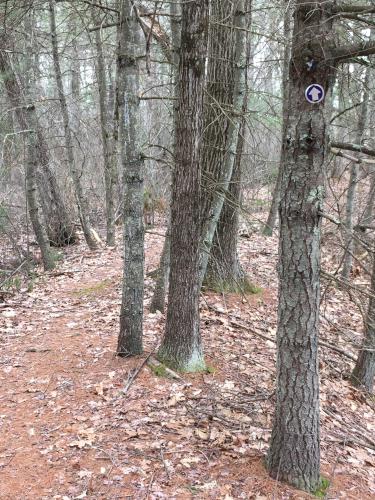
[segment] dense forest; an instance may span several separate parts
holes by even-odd
[[[328,498],[369,499],[375,497],[375,10],[374,1],[308,0],[0,0],[0,499],[235,499]]]

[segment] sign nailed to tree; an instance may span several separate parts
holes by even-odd
[[[305,96],[308,102],[314,104],[322,102],[325,96],[324,88],[321,85],[317,84],[313,84],[309,86],[308,86],[305,91]]]

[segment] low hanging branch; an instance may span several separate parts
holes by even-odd
[[[363,145],[353,144],[355,143],[337,142],[332,142],[330,147],[337,149],[341,149],[351,151],[358,153],[362,153],[372,157],[375,157],[375,150]]]

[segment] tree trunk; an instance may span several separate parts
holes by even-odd
[[[122,153],[122,161],[124,176],[124,269],[122,301],[120,319],[120,331],[118,340],[117,353],[121,356],[137,355],[142,352],[143,295],[144,291],[144,232],[143,209],[144,183],[144,169],[139,140],[140,114],[139,89],[139,61],[140,35],[138,23],[131,0],[123,0],[121,9],[120,30],[119,78],[122,83],[124,108],[123,123],[122,129],[124,133],[122,137],[123,146]]]
[[[320,259],[321,213],[325,190],[325,160],[327,148],[327,131],[329,112],[327,102],[335,71],[330,61],[325,60],[326,53],[324,44],[332,41],[332,4],[316,1],[306,4],[304,0],[297,0],[296,5],[291,61],[289,68],[289,92],[287,106],[286,140],[283,145],[285,158],[282,168],[282,194],[279,211],[280,223],[279,262],[279,295],[277,341],[276,409],[267,463],[271,476],[305,490],[314,491],[320,484],[319,400],[318,344],[320,292]],[[305,89],[315,81],[324,87],[327,98],[320,103],[310,104],[305,98]]]
[[[165,305],[165,297],[169,282],[170,262],[170,218],[168,216],[167,229],[162,252],[159,269],[157,274],[155,288],[150,307],[150,312],[156,312],[156,309],[164,313]],[[170,3],[170,25],[172,37],[172,78],[174,87],[174,91],[173,95],[176,100],[178,99],[178,87],[176,83],[178,75],[179,55],[181,39],[180,41],[181,32],[179,18],[181,14],[179,3]],[[176,139],[177,117],[177,105],[173,104],[173,148],[174,156],[176,153]]]
[[[37,169],[35,177],[42,204],[43,212],[48,238],[51,244],[55,246],[64,246],[75,242],[76,237],[73,225],[69,219],[67,214],[67,210],[54,174],[49,166],[50,162],[47,144],[36,115],[33,115],[34,123],[34,129],[28,122],[28,114],[23,112],[26,104],[21,85],[7,53],[1,50],[0,55],[0,70],[2,74],[4,84],[8,97],[14,108],[16,117],[21,130],[33,129],[35,134],[32,139],[35,143],[37,154]],[[7,42],[3,39],[3,47]],[[28,96],[31,101],[35,100]]]
[[[115,174],[114,170],[117,169],[116,156],[111,149],[114,147],[114,141],[110,137],[110,132],[108,120],[108,107],[107,84],[103,51],[101,36],[101,30],[95,30],[95,37],[96,53],[97,55],[96,68],[99,98],[100,123],[101,129],[104,166],[105,190],[106,218],[106,245],[115,246],[114,204],[114,198]],[[94,24],[96,24],[96,17],[93,13]]]
[[[178,111],[176,137],[176,166],[173,174],[171,214],[171,246],[170,269],[169,298],[165,334],[158,352],[158,358],[172,368],[184,371],[198,371],[205,368],[199,323],[199,259],[201,224],[200,218],[201,196],[201,169],[200,160],[201,138],[203,130],[203,99],[205,75],[205,65],[207,46],[208,0],[194,0],[182,3],[181,49],[179,67]]]
[[[64,127],[66,153],[69,166],[74,185],[75,195],[80,219],[85,239],[89,248],[93,250],[97,248],[97,241],[89,221],[86,200],[84,199],[80,176],[77,167],[74,156],[73,143],[66,97],[64,91],[62,75],[59,56],[55,16],[55,4],[56,0],[49,0],[50,25],[52,46],[52,51],[54,68],[56,83]]]
[[[236,45],[234,57],[237,70],[235,74],[236,81],[233,88],[233,106],[237,115],[233,116],[228,138],[229,144],[229,152],[224,159],[224,171],[232,171],[232,175],[226,194],[214,237],[204,283],[210,288],[219,291],[247,293],[245,292],[255,291],[242,268],[237,251],[238,243],[239,217],[239,208],[241,203],[242,159],[249,93],[247,73],[250,59],[250,48],[249,37],[246,31],[251,27],[251,1],[238,3],[234,21],[235,25],[245,30],[238,30],[236,34]]]
[[[286,138],[286,123],[287,119],[286,112],[286,104],[288,96],[288,83],[289,67],[291,44],[292,22],[292,9],[290,4],[289,2],[285,5],[284,20],[284,33],[285,45],[284,45],[282,81],[282,133],[281,140],[283,145]],[[272,236],[275,227],[280,200],[281,190],[282,167],[284,163],[284,148],[281,146],[279,165],[276,183],[272,197],[271,205],[266,224],[262,233],[267,236]]]
[[[365,323],[365,331],[363,344],[351,376],[351,382],[356,386],[363,388],[372,394],[374,388],[375,366],[375,298],[375,258],[373,254],[373,264],[371,282],[371,292],[372,296],[369,301],[368,311]]]
[[[342,278],[346,280],[349,280],[353,260],[354,244],[353,235],[354,219],[356,204],[356,195],[358,180],[358,163],[352,163],[350,171],[350,178],[347,193],[346,205],[345,230],[344,236],[345,242],[345,252],[341,274]],[[363,101],[358,122],[358,129],[355,140],[355,144],[362,144],[363,137],[365,130],[367,120],[369,97],[370,69],[369,66],[366,70],[365,79],[363,84],[364,88],[363,95]]]

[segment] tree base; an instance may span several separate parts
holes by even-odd
[[[193,373],[206,371],[206,365],[204,360],[203,353],[199,350],[194,350],[188,357],[183,353],[177,358],[176,356],[172,356],[168,349],[161,346],[157,354],[157,360],[169,368],[178,372]]]
[[[239,279],[215,277],[211,275],[205,279],[203,286],[207,290],[213,291],[217,293],[232,293],[244,295],[252,294],[252,295],[261,293],[263,289],[259,287],[251,282],[246,275],[242,275]]]

